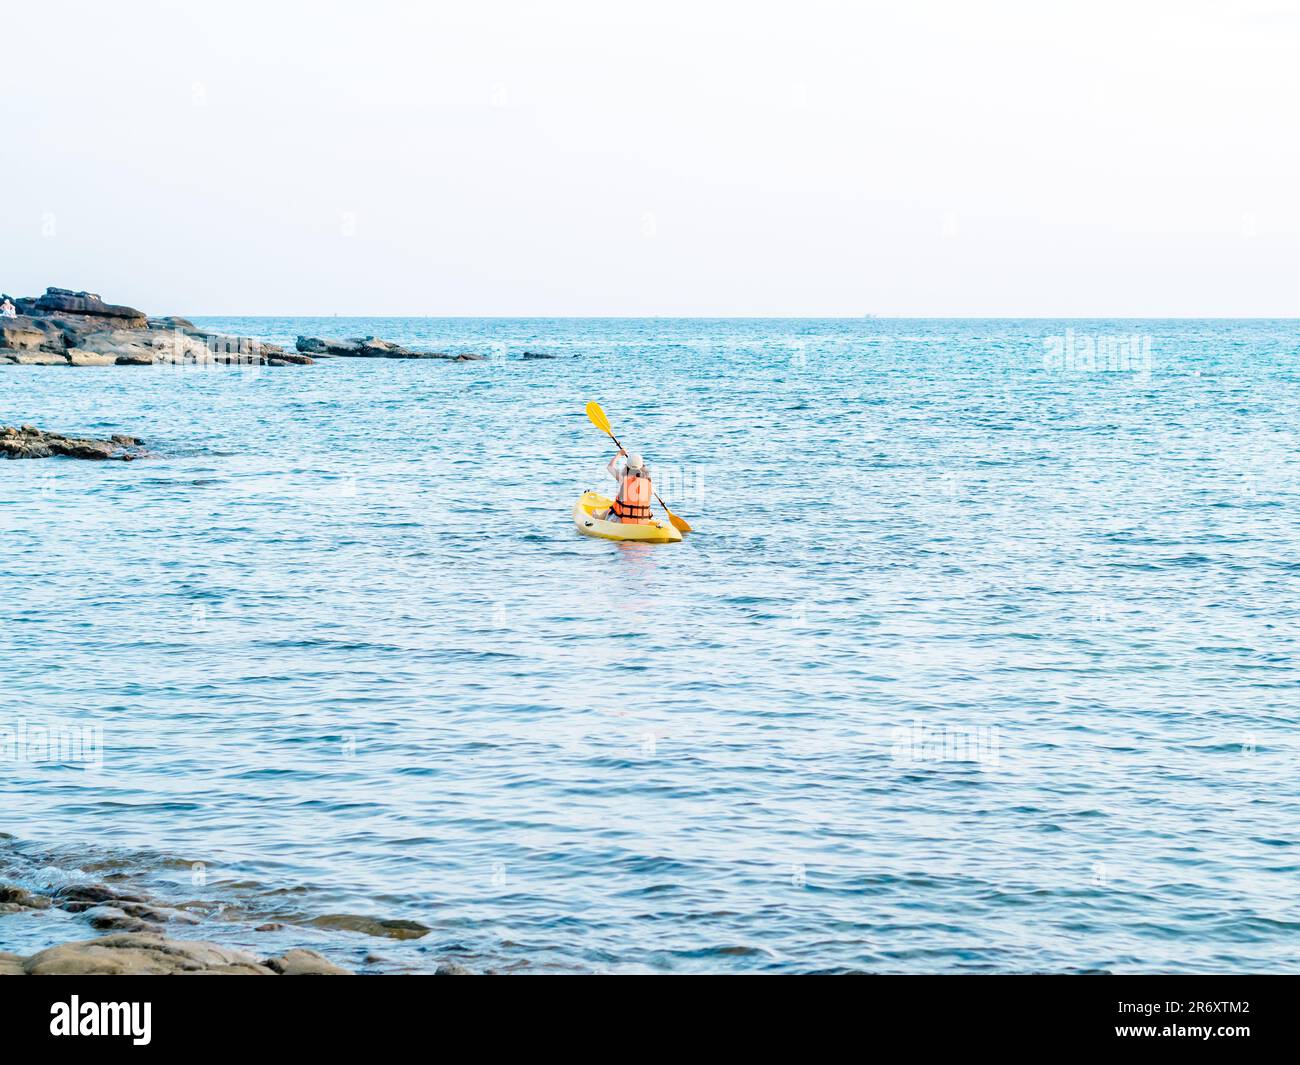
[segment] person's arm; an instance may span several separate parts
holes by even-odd
[[[626,466],[626,450],[620,449],[618,453],[613,457],[607,467],[607,470],[614,479],[621,482]]]

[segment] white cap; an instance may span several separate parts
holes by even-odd
[[[642,456],[638,454],[631,454],[627,456],[626,464],[629,469],[645,469],[645,464]]]

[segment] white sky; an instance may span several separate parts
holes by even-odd
[[[53,2],[4,4],[0,192],[1,289],[27,295],[52,284],[93,290],[156,313],[519,315],[1300,315],[1300,4],[1254,0],[823,3],[517,3]]]

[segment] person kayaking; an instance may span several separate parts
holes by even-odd
[[[649,466],[639,454],[630,455],[621,447],[607,467],[608,472],[619,484],[619,489],[606,516],[606,520],[617,523],[647,525],[651,523],[650,502],[653,496],[653,490]]]

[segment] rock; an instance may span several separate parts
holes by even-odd
[[[0,318],[0,348],[18,351],[36,350],[46,342],[46,331],[36,325],[33,319],[25,317],[10,319]]]
[[[436,968],[435,975],[474,975],[472,971],[454,962],[443,962]]]
[[[0,455],[9,459],[63,457],[97,460],[118,459],[127,461],[140,457],[142,441],[137,438],[117,435],[109,440],[69,437],[40,430],[30,426],[16,427],[0,426]],[[94,903],[117,897],[113,894],[100,898],[77,898],[56,892],[56,899]],[[63,891],[92,890],[84,886]],[[98,884],[100,890],[111,892],[108,888]]]
[[[341,914],[332,914],[313,919],[310,923],[319,927],[352,931],[370,935],[398,939],[409,939],[420,938],[429,933],[429,928],[415,921],[379,919],[364,916]]]
[[[23,971],[30,975],[105,975],[202,973],[271,975],[275,972],[245,952],[205,942],[172,940],[160,935],[143,933],[122,933],[101,938],[58,945],[31,956],[23,962]]]
[[[474,353],[463,353],[455,356],[454,361],[460,362],[473,361],[483,361],[487,359],[486,355]]]
[[[357,340],[327,340],[320,338],[298,336],[296,342],[296,349],[300,352],[310,354],[318,354],[330,356],[355,356],[360,353],[361,342]]]
[[[552,360],[558,358],[556,355],[549,353],[526,351],[521,356],[522,360]]]
[[[84,355],[95,354],[111,358],[116,361],[131,360],[121,364],[164,363],[207,362],[211,353],[206,340],[178,332],[117,330],[106,330],[80,337],[77,350]]]
[[[163,924],[169,922],[177,922],[189,924],[199,924],[198,919],[184,911],[151,903],[123,901],[119,900],[115,904],[118,909],[135,918],[156,924]]]
[[[111,366],[118,364],[118,356],[111,354],[102,354],[75,349],[67,355],[67,361],[73,366]]]
[[[269,922],[255,927],[253,931],[262,932],[271,932],[283,929],[286,926],[277,922]]]
[[[10,361],[19,365],[60,366],[71,365],[66,355],[43,351],[19,351],[10,353]]]
[[[452,360],[458,358],[452,354],[412,350],[396,343],[371,336],[351,338],[343,340],[301,336],[296,339],[297,352],[333,357],[393,358],[402,359],[435,359]]]
[[[315,951],[299,948],[287,950],[283,956],[265,959],[262,964],[280,975],[352,975],[350,971],[334,964]]]
[[[128,902],[141,903],[146,901],[142,896],[120,892],[104,883],[93,883],[89,884],[72,884],[59,888],[54,894],[54,901],[63,908],[75,912],[74,905]],[[113,441],[139,442],[130,437],[114,436]],[[23,426],[22,431],[35,431],[29,426]]]
[[[87,910],[84,915],[92,928],[102,931],[141,932],[159,932],[157,925],[127,913],[118,907],[106,905],[100,905]]]
[[[0,885],[0,903],[12,904],[24,909],[45,909],[50,907],[52,901],[44,896],[38,895],[18,886]]]
[[[198,335],[206,335],[189,320],[178,316],[169,316],[165,317],[151,317],[147,319],[147,329],[162,331],[167,330],[177,330]]]
[[[19,309],[25,311],[31,310],[43,314],[74,314],[105,318],[121,319],[123,323],[129,323],[131,328],[147,328],[147,317],[144,312],[126,306],[105,304],[99,295],[87,292],[80,292],[50,287],[44,295],[34,300],[16,301]]]
[[[137,366],[163,364],[244,365],[309,365],[314,361],[252,338],[219,336],[197,328],[190,320],[175,316],[150,318],[134,308],[104,303],[99,294],[50,287],[42,297],[13,299],[21,314],[14,319],[0,319],[0,365],[85,366]]]
[[[25,959],[18,955],[4,952],[0,952],[0,976],[17,975],[25,975],[24,964]]]
[[[414,354],[404,347],[388,341],[371,337],[359,339],[359,354],[366,357],[408,357]]]

